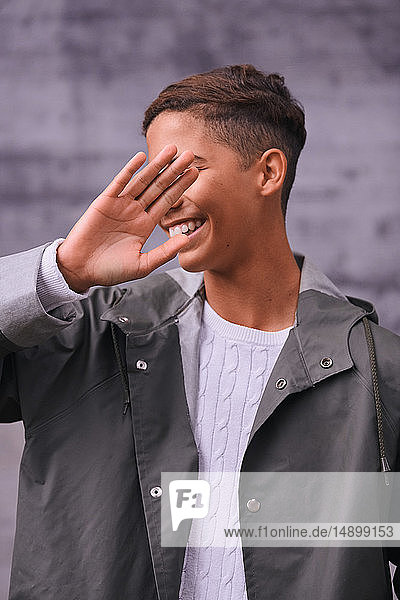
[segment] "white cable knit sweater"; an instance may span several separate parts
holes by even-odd
[[[239,472],[254,419],[262,394],[274,365],[291,328],[276,332],[267,332],[231,323],[220,317],[205,300],[200,338],[200,360],[198,400],[191,417],[194,435],[199,452],[201,472]],[[216,531],[218,524],[218,510],[226,511],[225,503],[221,508],[211,497],[208,515],[204,520],[192,520],[192,532],[198,535],[202,531],[207,544],[200,547],[190,546],[190,538],[186,551],[179,598],[183,600],[243,600],[247,599],[242,551],[239,537],[235,546],[215,547],[220,531]],[[237,506],[232,506],[230,518],[238,525]]]

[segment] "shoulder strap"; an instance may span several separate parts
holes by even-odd
[[[380,396],[377,371],[375,347],[371,329],[368,318],[363,316],[363,322],[368,348],[370,363],[374,396],[378,430],[378,436],[381,471],[386,472],[391,471],[385,452],[384,437],[382,419],[382,406]],[[386,481],[386,482],[388,486],[388,481]]]

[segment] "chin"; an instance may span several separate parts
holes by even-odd
[[[183,270],[190,272],[202,272],[206,270],[206,261],[200,259],[200,258],[185,256],[185,254],[178,253],[177,257],[180,265]]]
[[[202,272],[206,269],[204,267],[196,265],[181,263],[183,262],[179,261],[181,268],[188,272]]]

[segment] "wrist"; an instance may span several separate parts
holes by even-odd
[[[90,288],[92,284],[83,280],[83,279],[76,276],[76,273],[65,265],[65,259],[62,254],[62,250],[60,250],[63,243],[61,243],[58,247],[56,251],[56,258],[57,266],[66,283],[71,290],[77,293],[81,294],[86,292]]]

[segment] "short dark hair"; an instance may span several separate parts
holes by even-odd
[[[287,200],[294,181],[298,158],[306,140],[304,108],[291,94],[285,84],[284,77],[277,73],[267,74],[248,64],[221,67],[204,73],[193,75],[166,87],[145,111],[142,129],[145,136],[151,122],[161,113],[165,111],[189,112],[204,121],[215,140],[237,151],[241,158],[240,163],[243,169],[249,168],[256,158],[261,156],[266,149],[275,147],[283,151],[287,160],[287,172],[282,192],[282,213],[286,215]]]

